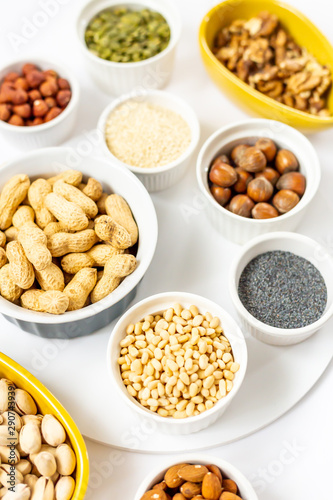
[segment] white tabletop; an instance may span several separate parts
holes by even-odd
[[[208,452],[228,460],[241,469],[253,483],[260,499],[276,500],[283,498],[302,500],[313,498],[327,500],[331,497],[331,470],[333,462],[333,403],[332,394],[333,368],[332,363],[314,389],[296,407],[274,424],[252,436],[232,444]],[[99,114],[111,99],[96,88],[85,71],[76,39],[73,25],[76,12],[82,2],[78,0],[17,0],[3,3],[0,19],[0,60],[2,65],[16,58],[38,56],[61,61],[74,70],[79,78],[82,92],[80,112],[75,134],[83,133],[95,127]],[[182,12],[184,26],[173,77],[168,89],[184,98],[193,106],[201,122],[202,132],[201,144],[216,129],[230,122],[246,118],[245,114],[227,100],[213,84],[203,69],[197,43],[197,31],[199,23],[205,12],[217,2],[213,0],[178,0],[177,3]],[[91,465],[91,478],[87,497],[96,500],[112,499],[117,492],[126,500],[132,499],[139,483],[145,474],[166,458],[162,456],[139,455],[135,453],[121,452],[87,441]],[[317,203],[311,216],[311,232],[305,220],[299,230],[313,237],[333,250],[333,231],[330,226],[333,207],[332,198],[333,184],[331,147],[333,132],[329,131],[311,137],[322,164],[323,176]],[[326,0],[288,0],[302,11],[333,41],[331,21]],[[7,160],[17,153],[0,138],[0,162]],[[194,171],[193,167],[179,188],[186,189],[188,180],[193,187]],[[172,200],[172,190],[169,194],[153,195],[165,197],[165,209]],[[149,439],[149,435],[138,433],[138,439]],[[50,14],[40,16],[42,5]],[[40,22],[44,26],[34,27],[35,22]],[[104,411],[100,405],[95,417],[98,419],[98,411]]]

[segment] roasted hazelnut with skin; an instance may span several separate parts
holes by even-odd
[[[58,81],[58,83],[59,89],[64,90],[70,90],[70,86],[69,81],[63,78],[59,78]]]
[[[58,86],[55,80],[51,79],[44,82],[40,85],[39,90],[44,97],[50,97],[55,95],[58,91]]]
[[[24,126],[24,120],[19,115],[13,114],[9,120],[8,121],[9,124],[17,126]]]
[[[22,71],[25,76],[30,72],[34,70],[37,70],[37,66],[33,64],[29,63],[27,63],[23,66]]]
[[[264,202],[269,200],[273,194],[274,189],[273,186],[266,178],[262,177],[260,178],[258,177],[249,182],[247,189],[247,193],[249,197],[253,200],[258,203],[260,202]]]
[[[249,172],[254,173],[264,170],[266,166],[267,162],[266,157],[263,152],[259,149],[255,147],[248,147],[244,152],[236,165],[240,167]]]
[[[40,91],[36,89],[34,89],[30,91],[29,90],[28,95],[30,100],[33,101],[37,100],[42,98]]]
[[[8,121],[11,115],[11,106],[7,104],[0,104],[0,120],[3,121]]]
[[[27,123],[28,126],[33,126],[40,125],[44,123],[43,118],[39,117],[37,117],[32,120],[28,120]]]
[[[17,105],[26,103],[28,100],[28,95],[26,91],[22,89],[17,89],[13,92],[12,99],[13,104]]]
[[[237,166],[240,159],[246,150],[247,148],[248,150],[249,146],[245,144],[241,144],[237,146],[233,148],[233,149],[231,152],[231,158]]]
[[[297,171],[299,167],[298,161],[294,154],[290,151],[285,149],[281,149],[277,154],[275,161],[275,165],[279,173],[282,175],[289,172],[293,171]]]
[[[33,88],[37,88],[38,87],[44,82],[46,78],[44,74],[41,71],[37,70],[33,70],[29,72],[28,72],[26,76],[26,80],[27,80],[29,86]]]
[[[57,95],[56,98],[58,105],[63,108],[64,107],[68,104],[71,98],[71,91],[69,90],[60,90]]]
[[[57,105],[56,101],[54,97],[46,97],[45,99],[45,103],[47,104],[49,108],[52,108],[56,106]]]
[[[260,202],[262,203],[257,203],[252,210],[252,217],[255,219],[267,219],[274,218],[279,216],[279,214],[275,207],[269,204],[270,203]]]
[[[4,82],[14,82],[21,76],[16,72],[10,72],[3,78]]]
[[[52,120],[58,116],[62,113],[62,109],[56,106],[52,108],[51,108],[46,115],[44,121],[47,122],[51,121]]]
[[[209,174],[209,178],[211,182],[219,186],[224,187],[229,187],[233,185],[237,180],[237,174],[234,168],[227,164],[222,162],[219,157],[214,162]]]
[[[246,193],[248,184],[253,178],[253,176],[248,172],[239,167],[236,167],[235,170],[236,171],[238,176],[237,181],[233,186],[234,191],[238,193]]]
[[[225,188],[221,187],[216,184],[213,184],[210,188],[212,194],[214,198],[221,206],[225,206],[229,201],[231,197],[232,193],[230,188]]]
[[[14,83],[16,89],[20,88],[26,91],[30,88],[29,87],[26,78],[22,77],[19,77]]]
[[[231,201],[229,206],[229,210],[234,214],[249,218],[251,216],[251,212],[255,204],[254,203],[247,195],[243,195],[241,194],[234,197],[233,197]]]
[[[47,77],[57,78],[58,75],[56,71],[51,69],[43,71],[43,74]]]
[[[49,109],[47,105],[44,100],[40,99],[33,102],[33,113],[35,117],[40,117],[44,116],[48,113]]]
[[[277,189],[281,190],[285,189],[294,191],[296,193],[300,196],[303,196],[306,188],[306,180],[304,175],[299,172],[290,172],[281,176],[276,185]]]
[[[19,105],[13,107],[13,109],[14,113],[22,117],[23,118],[29,118],[31,115],[31,106],[27,103]]]
[[[275,144],[271,139],[267,138],[261,138],[256,142],[255,147],[256,147],[262,151],[266,157],[267,161],[267,162],[271,162],[275,157],[277,152],[277,148]]]
[[[265,177],[274,187],[280,177],[280,176],[279,172],[271,167],[267,167],[261,172],[259,172],[255,174],[255,177]]]
[[[285,189],[284,189],[275,194],[273,198],[273,204],[278,211],[282,214],[289,212],[291,210],[299,203],[300,199],[298,195],[298,194],[293,191]]]

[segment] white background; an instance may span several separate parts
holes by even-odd
[[[228,460],[241,469],[254,484],[261,500],[276,500],[284,498],[298,500],[322,499],[327,500],[332,498],[331,478],[333,461],[333,400],[332,396],[333,368],[332,364],[314,389],[291,411],[277,422],[254,435],[238,442],[209,452]],[[98,117],[110,99],[95,87],[85,71],[75,34],[74,21],[76,13],[82,3],[78,0],[52,0],[59,6],[53,17],[48,19],[46,25],[34,31],[30,39],[16,47],[10,41],[14,34],[21,36],[23,25],[37,19],[43,2],[35,0],[13,0],[2,3],[0,22],[0,65],[20,57],[49,57],[51,68],[53,60],[61,61],[73,69],[79,78],[82,92],[80,110],[75,135],[95,128]],[[205,12],[217,2],[210,0],[178,0],[177,4],[181,10],[184,24],[173,79],[167,89],[186,99],[197,112],[202,128],[201,144],[216,129],[230,122],[246,118],[245,114],[227,100],[213,85],[204,71],[198,50],[197,33],[199,23]],[[114,498],[116,494],[127,500],[132,499],[139,483],[148,472],[166,458],[159,456],[152,457],[130,453],[121,452],[87,441],[91,465],[91,482],[87,497],[98,500]],[[332,198],[333,186],[332,159],[332,147],[333,131],[327,131],[310,137],[316,148],[322,165],[323,177],[314,213],[300,227],[300,232],[310,235],[333,249],[333,232],[331,224],[333,212]],[[288,0],[303,11],[325,34],[333,43],[332,22],[327,0]],[[172,202],[172,190],[153,196],[160,200],[158,213],[161,231],[168,231],[162,205],[166,211]],[[192,189],[195,196],[195,174],[193,165],[187,176],[177,189]],[[0,163],[17,154],[9,145],[3,143],[0,136]],[[22,344],[17,347],[19,352],[29,337],[22,332]],[[96,425],[98,425],[98,413],[103,411],[102,400],[96,411]],[[158,283],[156,291],[164,291],[164,285]],[[155,256],[153,267],[156,272],[158,260]],[[200,287],[197,283],[193,291],[200,293]],[[195,283],[195,267],[191,279]],[[285,453],[292,446],[294,453]],[[196,236],[200,239],[200,226]],[[5,328],[6,323],[1,322],[1,328]]]

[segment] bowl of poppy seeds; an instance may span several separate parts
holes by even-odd
[[[333,258],[329,251],[313,239],[296,233],[280,232],[275,232],[255,238],[243,247],[233,263],[230,275],[230,293],[243,327],[259,340],[272,345],[289,345],[301,342],[315,333],[333,316]]]

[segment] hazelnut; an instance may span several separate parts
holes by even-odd
[[[17,105],[26,103],[28,100],[28,95],[26,91],[22,89],[18,89],[14,91],[12,95],[12,100],[13,104]]]
[[[211,192],[214,198],[219,204],[223,206],[227,204],[231,197],[232,193],[230,188],[224,188],[219,186],[215,184],[213,184],[210,189]]]
[[[237,166],[238,166],[249,172],[253,172],[253,173],[261,171],[265,169],[267,162],[266,158],[263,152],[259,149],[255,147],[248,147],[241,156],[238,161]]]
[[[16,89],[20,88],[26,91],[30,88],[29,87],[26,78],[22,77],[19,77],[15,82],[14,84]]]
[[[36,100],[35,100],[33,104],[33,113],[35,117],[41,117],[45,115],[46,115],[49,110],[48,106],[47,105],[44,100],[40,99]]]
[[[256,178],[249,182],[247,189],[248,196],[256,202],[264,202],[269,200],[273,194],[274,189],[273,186],[266,178],[262,177],[263,178]]]
[[[22,71],[25,76],[30,72],[38,69],[36,65],[29,63],[27,63],[23,66]]]
[[[4,84],[1,88],[0,95],[0,103],[8,103],[12,102],[14,91],[13,89],[4,87]]]
[[[45,103],[47,104],[49,108],[52,108],[56,106],[57,105],[56,101],[54,97],[46,97],[45,99]]]
[[[239,161],[239,160],[242,156],[247,148],[249,148],[249,146],[245,144],[241,144],[237,146],[233,148],[233,149],[231,152],[231,157],[233,161],[237,166]]]
[[[282,189],[292,190],[300,196],[304,194],[306,186],[306,180],[304,175],[299,172],[290,172],[281,176],[278,181],[276,186],[278,190],[284,190]]]
[[[28,103],[24,103],[26,104],[17,105],[13,107],[13,109],[14,113],[23,118],[29,118],[31,115],[31,107]]]
[[[263,177],[267,179],[274,187],[280,176],[280,175],[277,170],[276,170],[271,167],[267,167],[261,172],[259,172],[255,174],[255,177]]]
[[[71,98],[71,91],[69,90],[60,90],[57,95],[56,99],[59,106],[63,108],[64,107],[66,107],[69,102]]]
[[[266,156],[267,162],[271,162],[275,157],[277,150],[277,148],[275,144],[271,139],[267,138],[261,138],[255,143],[255,147],[261,150],[264,154]]]
[[[63,78],[58,78],[58,82],[59,89],[64,90],[70,90],[70,86],[69,81]]]
[[[37,117],[32,120],[28,120],[27,123],[28,126],[33,126],[40,125],[44,123],[43,118],[39,117]]]
[[[229,209],[232,213],[245,217],[249,217],[251,216],[251,212],[255,204],[254,203],[247,195],[239,194],[232,198],[231,203],[230,201]]]
[[[265,219],[274,218],[279,216],[279,214],[275,207],[268,203],[260,202],[262,203],[257,203],[253,209],[252,210],[252,217],[255,219]]]
[[[61,108],[57,107],[52,107],[47,113],[44,120],[47,122],[52,120],[57,117],[57,116],[61,114],[62,110]]]
[[[30,87],[35,88],[39,87],[40,86],[42,82],[44,82],[46,78],[44,74],[41,71],[37,70],[33,70],[28,73],[27,72],[26,78],[28,83]]]
[[[219,156],[214,162],[209,174],[209,178],[211,182],[216,184],[221,187],[229,187],[233,185],[237,180],[237,174],[234,168],[227,164],[222,162]]]
[[[17,126],[24,126],[24,120],[19,116],[15,114],[14,113],[8,121],[9,124]]]
[[[8,121],[11,115],[11,106],[7,104],[0,104],[0,120],[3,121]]]
[[[43,71],[43,74],[47,77],[52,77],[56,79],[58,75],[56,71],[51,69]]]
[[[29,99],[32,101],[34,101],[38,99],[41,99],[41,94],[38,89],[34,89],[29,92],[28,93]]]
[[[43,97],[49,97],[55,95],[58,91],[58,86],[55,81],[50,79],[44,82],[40,85],[39,89]]]
[[[19,73],[15,72],[10,72],[3,78],[4,82],[14,82],[20,77]]]
[[[285,189],[284,189],[275,194],[273,198],[273,204],[278,211],[282,214],[289,212],[292,209],[297,205],[300,200],[298,194],[293,191]]]
[[[238,193],[246,193],[248,183],[253,179],[253,176],[248,172],[239,167],[236,167],[235,170],[237,173],[238,177],[237,182],[233,185],[233,189]]]
[[[294,154],[290,151],[285,149],[281,149],[277,154],[275,162],[275,165],[279,173],[283,175],[284,174],[293,171],[297,171],[299,166],[298,161]]]

